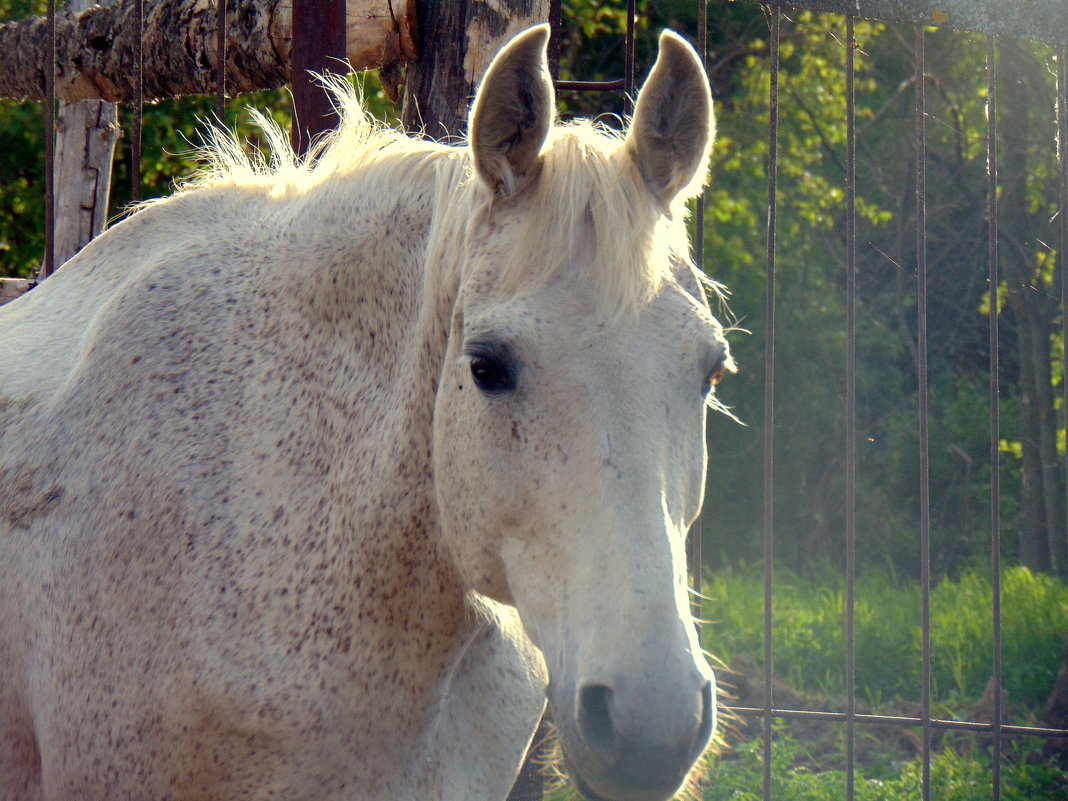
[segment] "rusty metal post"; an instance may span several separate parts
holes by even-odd
[[[142,165],[143,111],[143,90],[144,56],[143,48],[144,26],[144,0],[137,0],[135,7],[135,23],[137,27],[135,71],[136,96],[133,106],[133,123],[132,127],[130,177],[131,181],[131,197],[134,202],[142,201],[142,181],[141,177]]]
[[[763,530],[764,600],[763,639],[764,669],[763,681],[764,693],[762,750],[763,764],[762,800],[770,801],[772,784],[772,753],[774,688],[773,683],[773,638],[772,634],[774,542],[774,411],[776,364],[776,295],[777,197],[779,97],[779,48],[782,11],[776,4],[768,8],[771,18],[769,62],[770,69],[769,96],[768,202],[766,238],[766,277],[765,359],[763,452]]]
[[[344,60],[346,56],[346,0],[293,0],[293,17],[292,84],[294,107],[294,118],[291,133],[291,142],[296,153],[304,155],[315,138],[338,124],[339,118],[328,93],[310,73],[318,73],[347,71]]]
[[[55,146],[56,103],[55,80],[56,22],[56,0],[49,0],[47,11],[48,39],[48,55],[45,69],[46,89],[46,100],[44,109],[46,177],[45,192],[46,242],[42,268],[40,273],[41,279],[46,278],[55,271]]]
[[[999,285],[999,259],[997,111],[996,37],[990,34],[987,38],[987,108],[988,244],[988,283],[990,295],[989,312],[990,428],[990,515],[992,587],[993,649],[992,657],[994,694],[993,700],[992,801],[1001,801],[1002,708],[1001,586],[1000,489],[1000,362],[999,313],[996,293]]]

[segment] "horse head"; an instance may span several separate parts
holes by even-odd
[[[552,82],[546,64],[546,25],[519,34],[492,62],[472,108],[469,135],[474,173],[486,200],[466,232],[466,249],[434,414],[434,475],[445,544],[471,589],[517,608],[527,633],[543,653],[549,675],[548,699],[566,762],[581,789],[591,798],[642,801],[672,797],[708,744],[716,723],[714,678],[700,650],[688,604],[684,540],[702,505],[706,469],[705,412],[716,381],[733,367],[722,328],[711,315],[702,281],[688,258],[684,203],[703,185],[714,128],[708,81],[694,50],[673,32],[661,35],[659,52],[626,135],[613,135],[593,125],[555,125]]]

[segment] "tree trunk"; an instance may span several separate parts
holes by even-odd
[[[1048,350],[1041,341],[1042,327],[1036,323],[1026,303],[1018,298],[1009,304],[1016,322],[1020,365],[1021,430],[1019,436],[1022,443],[1022,473],[1020,506],[1018,514],[1019,534],[1019,560],[1035,571],[1049,571],[1049,531],[1052,521],[1048,506],[1047,475],[1043,465],[1043,412],[1051,398],[1044,398],[1043,381],[1049,381],[1048,370],[1044,373],[1039,369],[1042,356],[1048,361]]]
[[[466,131],[468,109],[477,85],[493,57],[515,34],[531,26],[548,20],[549,0],[459,0],[447,3],[434,0],[415,0],[419,34],[419,58],[408,65],[402,119],[407,130],[441,140],[463,136]]]
[[[1042,225],[1041,215],[1028,212],[1027,185],[1034,168],[1030,164],[1030,115],[1041,105],[1042,65],[1017,40],[1003,40],[1000,45],[1002,71],[1006,84],[1000,117],[1010,123],[1001,127],[1004,183],[1001,205],[1001,259],[1008,290],[1007,307],[1014,323],[1020,374],[1022,465],[1022,483],[1019,514],[1019,559],[1033,570],[1056,571],[1063,568],[1055,557],[1055,543],[1064,540],[1064,487],[1056,450],[1057,416],[1055,411],[1050,367],[1053,320],[1058,316],[1057,301],[1038,286],[1035,235]]]
[[[134,0],[123,0],[112,6],[91,8],[76,15],[63,15],[57,20],[56,93],[61,100],[101,99],[117,103],[136,100],[135,69],[137,35]],[[144,96],[145,100],[214,92],[216,69],[216,0],[145,0],[142,41],[144,57]],[[228,93],[238,93],[281,86],[291,80],[292,0],[232,0],[227,5],[226,81]],[[346,52],[354,70],[388,67],[393,69],[415,56],[412,32],[415,20],[415,0],[347,0]],[[46,45],[46,20],[40,16],[0,25],[0,97],[40,100],[45,99]]]

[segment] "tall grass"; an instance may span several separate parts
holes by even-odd
[[[803,746],[787,733],[778,732],[772,748],[772,797],[793,801],[836,801],[845,797],[845,774],[839,770],[816,772],[797,765],[806,760]],[[989,801],[992,794],[992,767],[989,755],[984,752],[961,752],[948,748],[934,755],[931,767],[931,798],[941,801]],[[719,758],[703,781],[702,801],[760,801],[763,767],[761,741],[755,740],[735,748],[727,757]],[[1040,746],[1031,745],[1031,753],[1021,752],[1003,763],[1001,774],[1001,797],[1009,801],[1048,801],[1065,798],[1068,791],[1063,773],[1054,765],[1037,758]],[[894,775],[879,777],[866,774],[862,768],[855,774],[855,798],[859,801],[919,801],[922,797],[922,761],[915,759],[900,765]]]
[[[845,580],[827,571],[815,579],[781,571],[775,577],[773,612],[774,672],[797,689],[839,696],[845,688]],[[855,653],[858,697],[876,706],[895,697],[918,701],[921,691],[921,599],[919,586],[884,572],[869,572],[858,578],[856,586]],[[1046,702],[1059,666],[1062,642],[1068,628],[1068,584],[1019,566],[1005,570],[1002,579],[1002,641],[1003,683],[1011,703],[1035,710]],[[931,590],[932,685],[935,701],[952,707],[979,699],[992,673],[992,584],[990,576],[973,570],[955,579],[942,579]],[[736,655],[746,654],[763,664],[763,584],[761,568],[726,569],[707,575],[705,589],[703,647],[729,664]]]

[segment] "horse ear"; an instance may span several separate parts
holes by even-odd
[[[626,144],[648,188],[658,201],[667,206],[683,191],[687,199],[697,194],[704,183],[715,127],[709,83],[697,54],[687,42],[672,31],[665,30],[660,37],[658,57],[638,97]]]
[[[476,173],[498,196],[511,197],[527,185],[537,174],[540,163],[539,154],[554,118],[555,97],[547,63],[546,50],[550,32],[549,26],[542,24],[518,34],[494,58],[477,93],[470,117],[469,136]]]

